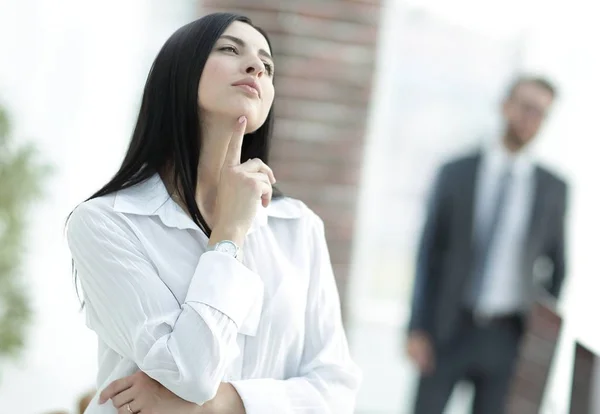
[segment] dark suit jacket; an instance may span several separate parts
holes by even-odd
[[[440,346],[450,339],[455,331],[464,308],[464,299],[472,277],[473,249],[473,234],[476,180],[482,156],[480,152],[448,162],[440,169],[432,192],[418,252],[411,318],[408,330],[421,330],[429,333],[436,345]],[[528,280],[529,298],[533,302],[537,286],[534,282],[534,264],[538,258],[545,257],[551,260],[553,267],[551,277],[544,287],[551,295],[558,297],[565,274],[565,218],[567,199],[567,186],[565,182],[544,168],[537,166],[535,170],[535,193],[529,229],[522,257],[522,277]]]

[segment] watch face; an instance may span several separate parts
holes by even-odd
[[[219,243],[215,246],[215,250],[221,252],[229,254],[234,257],[236,257],[237,253],[237,247],[233,242],[227,241],[223,241]]]

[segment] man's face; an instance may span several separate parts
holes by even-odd
[[[503,114],[508,130],[508,139],[514,140],[514,144],[520,147],[524,146],[531,142],[537,134],[553,102],[553,96],[551,92],[536,83],[526,82],[517,86],[512,95],[504,102],[503,109]]]

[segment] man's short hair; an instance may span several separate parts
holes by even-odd
[[[507,97],[509,98],[513,97],[516,91],[521,85],[528,84],[533,84],[548,91],[554,99],[558,93],[556,88],[554,84],[546,78],[541,76],[533,75],[521,75],[515,79],[509,87]]]

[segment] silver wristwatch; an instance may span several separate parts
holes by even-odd
[[[238,246],[234,242],[230,240],[223,240],[218,242],[213,246],[208,248],[211,250],[220,252],[228,254],[237,259],[240,250]]]

